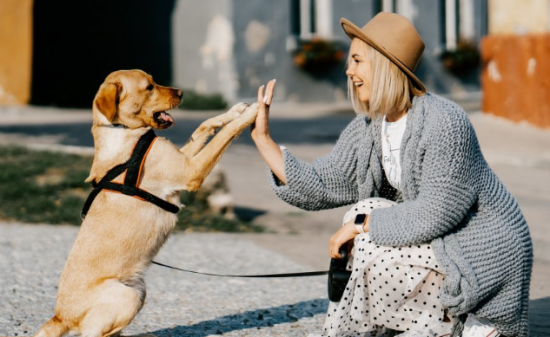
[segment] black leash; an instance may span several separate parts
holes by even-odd
[[[325,275],[328,274],[328,271],[315,271],[311,272],[289,273],[276,274],[244,275],[218,274],[205,273],[183,269],[163,264],[158,262],[152,261],[152,263],[160,266],[180,271],[196,274],[219,277],[224,277],[247,278],[276,278],[299,277],[304,277]]]

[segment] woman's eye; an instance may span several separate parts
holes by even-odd
[[[152,91],[154,87],[152,84],[148,84],[150,85],[146,88],[146,90],[151,91]]]

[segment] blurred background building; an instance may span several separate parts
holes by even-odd
[[[269,1],[247,0],[79,0],[0,0],[0,102],[73,107],[89,107],[99,85],[112,70],[139,68],[151,73],[158,82],[205,94],[220,93],[226,101],[253,100],[258,86],[273,78],[277,78],[276,100],[288,102],[337,102],[346,100],[345,60],[350,41],[340,27],[339,19],[344,16],[361,27],[380,11],[396,12],[409,18],[418,29],[426,44],[426,49],[416,73],[430,91],[446,94],[478,93],[481,88],[480,75],[485,64],[495,70],[495,50],[481,58],[480,46],[483,36],[513,36],[521,40],[531,35],[547,32],[550,20],[548,0],[287,0]],[[535,74],[545,61],[539,58],[536,67],[527,55],[527,62]],[[506,77],[503,64],[499,60],[498,75]],[[517,65],[511,61],[506,66],[513,70]],[[490,110],[496,110],[490,105],[483,105]],[[494,92],[502,92],[502,86]],[[491,85],[486,79],[484,85]]]

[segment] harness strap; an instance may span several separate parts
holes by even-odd
[[[130,158],[126,164],[127,170],[124,181],[124,185],[129,186],[138,186],[142,168],[149,150],[156,138],[155,132],[151,129],[146,133],[142,136],[136,145],[132,154]]]
[[[125,163],[117,165],[113,168],[103,177],[99,183],[93,182],[92,185],[94,188],[88,197],[81,212],[81,217],[84,219],[95,198],[104,189],[112,192],[116,192],[131,196],[141,200],[150,202],[167,211],[175,214],[179,212],[179,207],[160,198],[138,187],[143,166],[147,155],[156,138],[155,132],[151,129],[140,137],[129,160]],[[111,181],[124,172],[125,172],[124,183],[122,184]]]

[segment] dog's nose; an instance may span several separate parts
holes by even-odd
[[[183,94],[182,90],[178,89],[176,92],[177,96],[181,99],[183,95]]]

